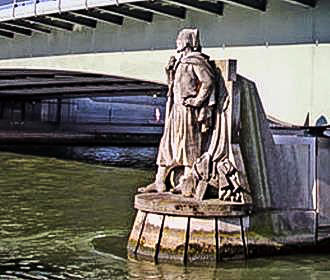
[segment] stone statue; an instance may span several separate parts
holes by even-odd
[[[140,188],[139,192],[165,192],[169,190],[173,193],[202,200],[213,194],[209,191],[216,189],[216,196],[222,200],[241,201],[241,190],[237,175],[236,167],[231,163],[228,157],[228,146],[227,118],[225,113],[228,101],[226,89],[220,71],[201,50],[198,29],[183,29],[178,34],[176,42],[178,57],[171,57],[169,62],[165,69],[168,77],[168,98],[167,102],[164,132],[160,143],[157,161],[158,169],[155,182],[145,188]]]

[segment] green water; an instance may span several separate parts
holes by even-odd
[[[56,279],[202,279],[300,279],[330,279],[330,255],[306,255],[249,260],[248,262],[233,262],[221,264],[217,267],[185,267],[169,265],[155,265],[147,263],[139,263],[126,260],[126,241],[134,218],[133,197],[137,187],[142,186],[152,181],[153,172],[132,169],[108,167],[42,157],[26,156],[10,153],[0,153],[0,279]]]

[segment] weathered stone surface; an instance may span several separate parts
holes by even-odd
[[[242,234],[242,227],[245,231],[245,227],[241,225],[241,220],[243,224],[242,218],[219,218],[218,223],[220,250],[219,254],[221,260],[232,259],[241,259],[245,258],[246,251],[246,239],[243,243],[243,236],[245,239],[245,233]]]
[[[187,255],[187,259],[188,263],[204,263],[202,262],[210,263],[215,263],[217,255],[218,248],[217,247],[218,244],[216,240],[217,235],[216,232],[216,227],[215,223],[218,221],[214,218],[205,219],[197,218],[191,218],[190,220],[189,243]]]
[[[289,210],[284,211],[265,210],[245,217],[209,217],[199,218],[172,216],[157,214],[148,214],[144,226],[143,233],[139,233],[141,226],[134,227],[135,233],[131,233],[131,239],[141,236],[136,256],[139,259],[145,259],[158,262],[191,263],[215,263],[215,261],[249,258],[263,256],[268,256],[276,254],[306,252],[320,249],[316,245],[316,211]],[[129,247],[130,251],[134,250],[135,241],[129,240]],[[138,213],[136,224],[143,223],[142,216]],[[129,255],[134,257],[134,253]],[[319,241],[323,240],[324,236]]]
[[[241,184],[243,190],[242,193],[243,198],[243,202],[247,204],[251,204],[253,203],[251,193],[251,187],[248,181],[246,172],[243,159],[241,149],[239,144],[231,144],[231,149],[232,153],[230,156],[231,160],[236,164],[238,171],[239,169],[238,175],[237,175]]]
[[[242,234],[242,224],[245,231],[248,226],[248,218],[244,217],[224,218],[207,217],[201,218],[194,218],[186,216],[170,216],[159,214],[152,214],[148,213],[146,217],[144,226],[137,226],[133,228],[134,233],[131,234],[128,248],[130,257],[158,262],[163,262],[191,264],[199,263],[215,263],[221,260],[236,259],[240,259],[246,257],[245,247],[247,243],[246,237],[243,239],[245,232]],[[144,223],[144,218],[140,210],[135,224]],[[136,250],[136,243],[138,245]],[[136,252],[134,255],[134,248]]]
[[[240,92],[241,102],[241,119],[240,144],[249,184],[251,185],[252,199],[255,206],[260,207],[271,207],[272,201],[270,190],[278,185],[278,173],[277,162],[275,154],[275,145],[267,120],[266,115],[263,109],[255,83],[239,75],[237,77],[237,81]]]
[[[317,164],[318,176],[317,180],[318,190],[319,215],[319,221],[321,225],[330,225],[330,139],[318,139],[318,160]]]
[[[313,211],[281,211],[283,212],[271,213],[272,212],[255,214],[250,218],[251,226],[247,231],[248,247],[248,254],[249,258],[285,254],[320,252],[325,250],[316,243],[316,237],[315,233],[316,227],[316,213]]]
[[[244,164],[251,189],[253,203],[257,208],[298,209],[304,209],[308,210],[315,209],[316,205],[313,202],[313,187],[315,175],[315,146],[314,141],[311,137],[283,136],[274,136],[269,128],[266,115],[260,100],[257,89],[254,83],[243,77],[238,75],[237,81],[240,92],[241,102],[241,116],[240,147],[242,152]]]
[[[213,199],[202,201],[198,201],[192,198],[184,198],[181,196],[168,193],[147,193],[145,194],[140,194],[135,196],[135,208],[145,211],[155,213],[177,215],[183,216],[204,217],[236,216],[242,216],[247,215],[252,205],[224,202],[217,199]]]
[[[144,227],[139,244],[137,252],[137,257],[140,258],[149,260],[154,261],[157,253],[157,247],[159,243],[159,240],[161,231],[161,227],[164,216],[151,213],[148,213],[146,219]]]
[[[242,189],[242,202],[247,203],[252,203],[252,199],[251,194],[250,185],[248,181],[240,146],[241,114],[241,93],[239,87],[239,83],[237,83],[237,60],[216,60],[215,65],[220,68],[223,76],[224,82],[228,96],[228,108],[226,109],[226,113],[228,120],[223,126],[227,126],[228,134],[228,157],[230,162],[234,165],[237,172],[236,176],[238,180],[239,184]]]
[[[303,246],[305,244],[315,243],[316,233],[316,215],[315,211],[290,210],[288,211],[269,211],[257,213],[251,216],[250,217],[250,225],[247,231],[247,236],[249,252],[249,255],[256,256],[268,255],[272,252],[276,253],[278,251],[285,249],[290,246],[295,245]]]
[[[128,249],[128,255],[133,257],[136,253],[138,249],[142,232],[144,228],[146,217],[147,213],[146,213],[142,211],[138,211],[135,219],[134,224],[129,237],[127,249]]]
[[[272,203],[272,208],[285,209],[305,209],[307,210],[316,209],[315,200],[313,197],[316,194],[313,192],[315,176],[315,154],[316,148],[315,139],[309,137],[281,136],[277,135],[275,138],[276,157],[278,161],[280,172],[280,183],[275,187],[271,189]]]
[[[164,224],[158,257],[158,261],[163,262],[161,261],[180,263],[184,262],[185,255],[186,237],[186,233],[188,225],[188,217],[166,216]]]

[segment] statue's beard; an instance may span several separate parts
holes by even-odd
[[[180,49],[176,49],[177,54],[178,53],[182,53],[183,52],[188,48],[190,47],[188,46],[186,46]],[[192,52],[201,52],[202,49],[199,45],[198,47],[192,48],[191,49]]]
[[[176,52],[179,53],[183,53],[184,51],[187,47],[183,47],[185,48],[177,49]]]

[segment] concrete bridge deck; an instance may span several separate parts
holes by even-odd
[[[219,1],[205,0],[201,1],[197,0],[162,0],[154,1],[132,0],[72,0],[68,1],[64,0],[2,0],[0,3],[0,36],[13,39],[16,33],[25,36],[31,36],[33,32],[50,33],[52,29],[68,31],[75,31],[76,25],[94,29],[99,21],[114,25],[123,25],[126,18],[145,23],[152,23],[155,14],[175,19],[184,20],[186,17],[186,10],[191,10],[211,15],[220,16],[224,15],[224,9],[225,5],[233,6],[263,12],[267,11],[267,0],[225,0]],[[316,6],[316,0],[280,0],[296,5],[311,8]]]

